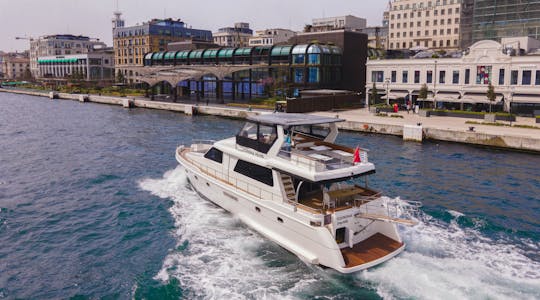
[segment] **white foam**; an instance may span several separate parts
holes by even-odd
[[[540,263],[525,256],[517,246],[501,241],[495,241],[483,236],[477,230],[461,228],[454,219],[449,225],[427,218],[414,227],[402,229],[402,236],[408,247],[403,254],[379,267],[364,272],[358,276],[377,285],[377,292],[383,297],[389,297],[427,299],[540,299]],[[464,214],[450,212],[456,219]]]
[[[146,179],[139,182],[140,187],[159,197],[171,199],[174,203],[170,211],[175,220],[177,245],[185,250],[173,249],[164,261],[162,268],[154,278],[166,282],[172,276],[178,279],[190,298],[221,299],[286,299],[311,292],[324,285],[330,294],[321,296],[331,298],[353,287],[347,284],[333,271],[305,265],[297,258],[254,232],[220,208],[201,198],[188,187],[184,170],[180,167],[164,174],[163,179]],[[408,246],[404,253],[377,268],[368,270],[352,276],[357,280],[353,285],[364,287],[371,286],[385,299],[404,298],[429,299],[540,299],[540,263],[527,258],[520,249],[507,242],[490,240],[475,229],[462,229],[455,220],[448,224],[434,220],[424,215],[417,226],[400,228],[402,236]],[[284,259],[293,261],[275,267],[268,264]],[[456,212],[449,212],[457,219],[464,214]]]
[[[230,214],[201,198],[193,191],[187,187],[184,170],[180,167],[167,173],[161,179],[146,179],[139,182],[140,187],[159,197],[173,199],[174,205],[169,209],[175,220],[175,234],[178,241],[177,246],[181,247],[188,243],[185,250],[172,250],[163,263],[162,268],[154,278],[166,282],[172,276],[177,277],[183,287],[188,289],[189,298],[234,299],[254,298],[283,299],[291,297],[288,290],[294,291],[314,277],[314,272],[305,274],[298,268],[267,266],[268,261],[264,257],[264,248],[270,248],[270,252],[279,251],[288,256],[293,256],[249,229]],[[302,262],[294,262],[301,266]]]

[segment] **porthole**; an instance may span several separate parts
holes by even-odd
[[[261,209],[259,207],[255,207],[255,211],[259,213],[261,212]]]
[[[278,222],[283,223],[284,222],[282,218],[278,217],[277,220]]]

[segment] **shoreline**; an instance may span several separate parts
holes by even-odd
[[[313,114],[338,117],[347,120],[339,124],[339,128],[348,131],[402,136],[406,135],[405,140],[432,140],[465,144],[516,151],[531,152],[540,155],[540,130],[523,128],[489,128],[494,126],[475,124],[475,132],[467,129],[472,126],[465,123],[468,119],[447,117],[421,117],[417,115],[411,115],[401,112],[402,118],[388,118],[372,116],[366,109],[334,112],[318,112]],[[211,115],[229,118],[244,119],[249,116],[264,113],[268,113],[272,111],[258,110],[249,111],[242,108],[208,105],[196,105],[183,103],[163,102],[152,100],[144,100],[131,97],[119,97],[82,94],[54,93],[25,90],[5,89],[0,87],[0,92],[37,96],[51,99],[70,100],[82,102],[89,102],[113,105],[118,105],[128,108],[145,108],[181,112],[187,115],[201,114],[206,115]],[[413,131],[413,138],[408,137],[411,127]]]

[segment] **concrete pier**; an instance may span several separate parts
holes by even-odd
[[[339,112],[339,117],[347,121],[338,124],[339,128],[345,130],[361,132],[393,135],[403,137],[404,140],[420,141],[427,139],[461,143],[528,151],[540,152],[540,129],[505,127],[474,124],[475,131],[469,130],[470,125],[465,122],[470,119],[434,116],[424,117],[418,114],[409,114],[400,111],[401,118],[380,117],[370,113],[366,108]],[[91,102],[132,107],[164,110],[180,112],[190,115],[202,114],[244,119],[251,115],[255,115],[263,113],[271,113],[271,111],[250,111],[246,109],[229,107],[221,105],[199,106],[194,106],[190,104],[163,102],[141,99],[92,95],[86,95],[7,89],[0,88],[0,92],[4,92],[37,96],[58,99]],[[518,118],[513,124],[533,126],[538,126],[533,118]],[[320,112],[314,114],[332,117],[336,116],[336,112]]]

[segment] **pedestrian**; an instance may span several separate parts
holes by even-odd
[[[393,108],[394,113],[397,113],[398,111],[398,104],[396,103],[394,103]]]
[[[411,109],[411,104],[410,100],[407,100],[406,109],[407,109],[407,113],[409,114]]]

